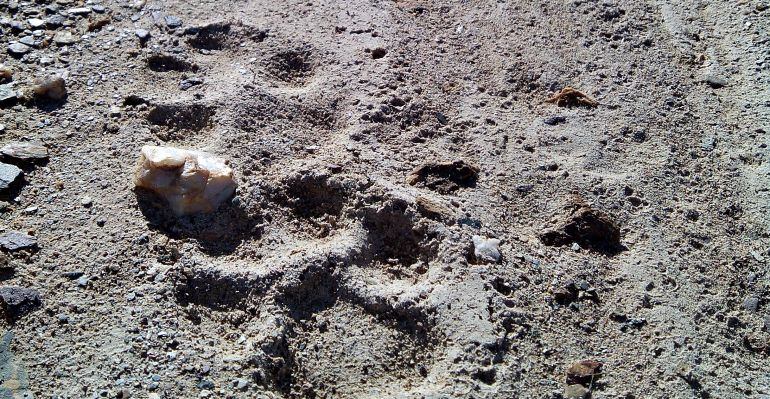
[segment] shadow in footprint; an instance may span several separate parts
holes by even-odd
[[[363,264],[369,264],[383,269],[397,278],[413,277],[426,271],[426,265],[436,256],[439,237],[425,225],[416,222],[416,216],[410,208],[408,203],[399,199],[386,200],[379,208],[368,208],[363,211],[363,224],[367,232],[368,250],[364,252],[358,261]]]
[[[281,51],[271,57],[267,62],[265,69],[273,78],[283,83],[293,86],[301,86],[307,84],[314,74],[316,63],[313,53],[309,46],[302,47]]]
[[[204,26],[188,28],[185,33],[191,37],[186,42],[192,47],[199,50],[214,51],[228,49],[235,49],[240,47],[246,39],[259,43],[263,41],[267,38],[268,31],[237,23],[221,22],[216,22]]]
[[[182,141],[197,138],[196,134],[207,130],[213,126],[214,109],[208,106],[199,104],[183,104],[159,104],[154,106],[146,115],[146,119],[152,126],[153,132],[162,140],[166,142],[173,141]]]
[[[147,220],[149,228],[159,231],[174,239],[189,238],[195,239],[204,252],[213,256],[231,254],[245,241],[251,239],[258,239],[261,235],[261,218],[250,213],[245,209],[228,202],[221,205],[217,211],[207,214],[197,214],[182,216],[175,216],[167,206],[166,202],[151,191],[140,188],[134,190],[140,210]]]
[[[198,69],[197,65],[188,62],[175,56],[163,54],[154,54],[147,58],[146,62],[149,69],[155,72],[168,72],[172,71],[181,72],[196,72]]]

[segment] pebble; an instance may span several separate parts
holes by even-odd
[[[0,163],[0,191],[7,190],[11,185],[22,174],[22,170],[16,166],[4,163]]]
[[[721,88],[728,85],[728,81],[724,78],[720,76],[712,74],[709,74],[705,76],[704,80],[707,84],[713,88]]]
[[[743,307],[748,311],[752,312],[756,312],[758,310],[759,306],[759,298],[752,296],[746,298],[743,303]]]
[[[716,147],[716,138],[712,136],[708,137],[707,137],[702,140],[700,146],[702,150],[708,152],[713,151]]]
[[[241,378],[237,378],[239,379],[233,380],[234,384],[233,384],[237,390],[241,391],[245,391],[249,386],[249,382],[245,379]]]
[[[22,43],[18,42],[14,42],[9,44],[8,48],[8,52],[12,55],[19,56],[23,55],[29,52],[30,51],[30,47]]]
[[[81,39],[68,31],[60,31],[55,34],[53,38],[54,42],[61,45],[68,45],[76,43]]]
[[[143,42],[147,41],[150,37],[151,35],[149,31],[144,29],[136,29],[135,34],[140,41]]]
[[[165,16],[164,20],[167,26],[172,29],[177,28],[182,26],[182,20],[175,16]]]
[[[64,23],[65,20],[63,16],[57,14],[51,16],[46,19],[46,26],[49,28],[56,28],[61,27]]]
[[[77,285],[80,287],[86,287],[88,284],[90,280],[88,276],[83,275],[76,280]]]
[[[34,29],[37,29],[41,27],[45,24],[45,21],[41,19],[36,18],[32,18],[27,21],[30,27]]]
[[[35,79],[35,86],[33,87],[33,91],[36,97],[41,98],[45,98],[56,101],[61,100],[66,97],[67,93],[65,81],[61,76],[52,75],[47,77]]]
[[[12,84],[5,84],[0,86],[0,105],[7,104],[12,104],[16,101],[18,97],[17,92],[13,88]]]
[[[545,124],[553,126],[566,122],[566,117],[562,116],[552,116],[544,119],[543,121]]]
[[[26,45],[30,47],[34,47],[35,45],[35,38],[32,36],[24,36],[19,39],[19,43]]]
[[[199,85],[203,83],[203,80],[199,78],[187,78],[189,79],[185,79],[180,83],[179,88],[184,91],[194,86]]]
[[[475,234],[472,238],[474,246],[474,254],[477,260],[483,262],[489,262],[496,263],[500,261],[501,256],[499,249],[500,239],[492,239],[476,235]]]
[[[70,272],[65,272],[61,274],[64,277],[73,280],[78,278],[84,275],[85,274],[81,271],[68,271]]]
[[[39,144],[24,142],[11,142],[0,148],[0,154],[8,158],[14,159],[18,161],[30,162],[41,161],[48,159],[48,152],[47,148]]]
[[[93,199],[89,196],[86,196],[82,197],[80,202],[82,206],[87,207],[87,208],[92,206],[93,202]]]
[[[37,238],[18,231],[10,231],[0,235],[0,247],[1,247],[9,251],[13,251],[33,248],[37,246]]]
[[[88,7],[79,7],[77,8],[72,8],[68,10],[68,13],[72,15],[86,15],[91,13],[92,9]]]

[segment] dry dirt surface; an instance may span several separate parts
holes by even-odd
[[[1,0],[0,9],[0,148],[0,181],[0,328],[0,398],[770,398],[770,168],[770,4],[765,0],[349,0],[162,0]],[[134,187],[133,172],[143,145],[173,146],[209,152],[229,160],[239,187],[214,213],[175,216],[161,199]]]

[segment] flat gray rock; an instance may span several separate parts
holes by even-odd
[[[30,51],[30,47],[22,43],[16,42],[8,44],[8,52],[13,55],[19,56],[25,54]]]
[[[5,104],[9,104],[14,103],[17,99],[17,92],[13,88],[12,84],[5,84],[0,86],[0,105]]]
[[[14,165],[0,163],[0,191],[6,190],[22,173],[21,169]]]
[[[10,251],[33,248],[37,246],[37,238],[18,231],[10,231],[0,235],[0,247]]]
[[[48,152],[47,148],[39,144],[24,142],[11,142],[0,148],[0,153],[6,157],[22,161],[31,162],[44,160],[48,159]]]

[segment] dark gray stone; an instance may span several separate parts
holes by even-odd
[[[46,20],[46,26],[49,28],[57,28],[62,26],[65,20],[66,19],[62,16],[58,14],[50,16]]]
[[[566,121],[566,117],[562,116],[550,116],[552,117],[545,118],[544,121],[545,124],[553,126],[567,122]]]
[[[748,311],[752,312],[756,312],[758,310],[759,306],[759,298],[752,296],[746,298],[743,303],[744,308]]]
[[[2,286],[0,289],[0,303],[7,319],[14,321],[33,311],[42,306],[42,300],[39,292],[33,289],[13,286]]]
[[[708,74],[704,79],[704,80],[707,84],[713,88],[720,88],[728,85],[728,81],[724,78],[720,76],[711,74]]]

